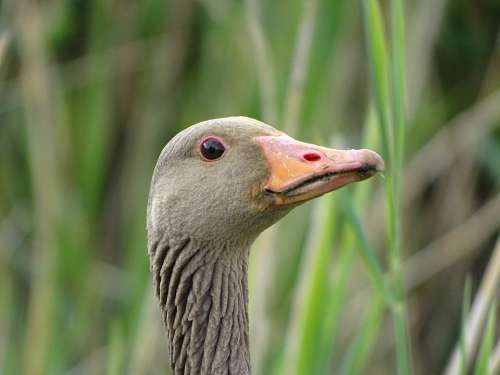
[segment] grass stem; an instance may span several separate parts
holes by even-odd
[[[284,131],[292,136],[296,136],[300,119],[305,80],[308,71],[313,35],[315,27],[318,4],[318,0],[307,0],[304,4],[303,16],[299,28],[291,70],[287,95],[285,99],[284,120]]]
[[[258,291],[251,299],[250,305],[252,313],[251,328],[252,367],[255,374],[263,374],[263,368],[270,342],[270,325],[269,312],[265,309],[271,290],[276,262],[276,256],[274,247],[278,231],[278,225],[267,230],[256,243],[252,252],[252,260],[250,264],[250,286],[252,291]],[[262,115],[264,122],[277,126],[276,84],[271,51],[259,18],[259,0],[246,0],[246,17],[248,30],[256,58],[256,65]]]
[[[487,267],[481,285],[472,305],[471,312],[467,320],[462,347],[464,348],[466,361],[465,366],[467,370],[476,351],[491,304],[497,299],[500,282],[500,235],[499,235],[492,255]],[[462,353],[460,342],[456,347],[454,351],[444,373],[446,375],[458,375],[460,372]]]
[[[389,247],[389,265],[391,272],[390,283],[395,299],[391,306],[394,322],[394,330],[396,342],[396,354],[398,374],[411,374],[410,347],[407,329],[405,300],[402,279],[402,262],[401,258],[402,248],[401,184],[403,173],[403,164],[405,129],[405,102],[406,90],[405,67],[405,38],[404,5],[403,0],[391,0],[391,57],[389,61],[387,51],[383,17],[379,4],[377,0],[362,0],[368,51],[373,88],[378,119],[382,135],[382,146],[386,164],[387,175],[386,182],[386,208],[387,232]]]
[[[262,112],[264,121],[275,126],[277,122],[276,86],[274,69],[270,47],[265,35],[263,28],[259,19],[259,0],[246,0],[246,16],[249,33],[253,46],[256,58],[256,64]]]
[[[26,374],[35,375],[44,373],[50,346],[56,284],[56,273],[60,200],[62,193],[59,183],[56,150],[54,146],[56,139],[56,131],[55,126],[57,119],[54,102],[50,94],[55,91],[48,73],[48,57],[43,47],[45,43],[40,12],[35,2],[27,0],[15,1],[15,8],[18,24],[21,61],[22,67],[21,76],[22,90],[25,102],[26,130],[29,153],[33,191],[35,237],[33,255],[33,277],[31,286],[24,360]]]

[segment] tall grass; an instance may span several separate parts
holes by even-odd
[[[381,130],[383,148],[387,166],[386,191],[386,210],[389,251],[389,262],[391,273],[391,284],[394,300],[391,304],[391,310],[393,315],[396,346],[397,369],[399,374],[410,374],[411,370],[409,341],[406,318],[406,306],[402,283],[402,244],[401,183],[403,171],[405,129],[406,125],[405,118],[406,83],[405,74],[405,39],[404,4],[402,0],[391,0],[391,60],[388,59],[386,40],[380,8],[377,0],[364,0],[363,5],[368,52],[370,60],[370,67],[378,119]]]
[[[168,369],[166,341],[151,290],[145,244],[145,209],[150,175],[161,148],[178,130],[203,119],[239,114],[260,118],[304,141],[335,147],[367,147],[382,153],[387,164],[384,175],[332,193],[298,208],[259,240],[252,252],[250,277],[252,361],[254,374],[362,374],[463,373],[488,374],[498,370],[500,346],[496,329],[500,267],[500,244],[490,253],[499,229],[500,170],[495,162],[500,154],[498,90],[500,68],[496,41],[500,10],[493,4],[474,3],[468,7],[455,1],[432,17],[419,17],[435,10],[432,0],[408,3],[402,0],[345,2],[325,0],[280,2],[212,0],[83,1],[0,1],[0,374],[164,374]],[[466,274],[471,277],[461,294]],[[407,77],[406,70],[423,76]]]

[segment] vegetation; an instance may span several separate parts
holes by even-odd
[[[168,367],[166,342],[152,291],[145,240],[145,209],[152,168],[164,144],[182,128],[205,119],[240,114],[262,119],[302,140],[337,147],[371,147],[385,156],[385,176],[327,195],[294,211],[284,221],[264,233],[253,248],[250,269],[250,308],[252,363],[254,374],[473,374],[500,374],[499,308],[500,256],[500,4],[493,0],[466,2],[454,0],[372,0],[346,1],[322,0],[267,2],[256,0],[145,0],[140,2],[111,0],[0,0],[0,374],[165,374]]]

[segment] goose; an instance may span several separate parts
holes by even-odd
[[[250,373],[248,298],[247,275],[249,250],[252,243],[261,232],[279,220],[298,205],[353,182],[361,181],[374,175],[384,167],[383,159],[372,150],[338,150],[300,142],[264,123],[247,117],[227,117],[200,122],[183,130],[170,140],[161,152],[153,173],[147,210],[148,251],[154,287],[167,332],[171,367],[175,375],[214,375],[225,374],[246,375]]]

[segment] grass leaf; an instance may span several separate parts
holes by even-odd
[[[466,326],[470,311],[472,292],[471,280],[468,276],[465,283],[463,298],[461,327],[460,338],[461,361],[460,370],[460,375],[466,375],[467,371],[467,365],[466,340],[465,336],[466,332]]]
[[[369,355],[371,351],[383,317],[384,306],[385,306],[384,302],[381,298],[375,297],[371,304],[371,307],[365,319],[360,327],[356,336],[348,350],[343,362],[340,373],[344,375],[362,374]]]
[[[496,318],[497,310],[497,306],[495,302],[490,308],[486,327],[483,336],[475,369],[474,371],[474,375],[488,375],[488,371],[489,359],[491,355],[493,348],[495,336]]]

